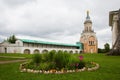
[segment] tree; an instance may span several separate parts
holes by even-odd
[[[98,53],[105,53],[105,49],[98,48]]]
[[[10,36],[7,40],[7,41],[11,43],[16,43],[14,42],[18,39],[16,39],[15,35]]]
[[[107,42],[104,46],[105,52],[109,52],[110,50],[110,46]]]

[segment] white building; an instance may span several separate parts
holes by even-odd
[[[42,41],[32,40],[23,39],[19,39],[14,43],[16,44],[12,44],[8,42],[4,42],[0,43],[0,53],[24,53],[28,54],[37,53],[44,53],[52,50],[59,51],[59,50],[66,51],[70,53],[78,53],[82,52],[82,44],[79,42],[78,42],[75,44],[65,44],[61,43],[49,42]]]

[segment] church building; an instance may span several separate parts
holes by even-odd
[[[98,46],[98,42],[97,39],[96,34],[92,28],[92,21],[90,20],[89,11],[87,11],[87,15],[86,19],[84,23],[84,29],[81,34],[80,40],[81,44],[82,42],[84,46],[83,48],[83,52],[86,53],[97,53],[98,49],[97,51]]]

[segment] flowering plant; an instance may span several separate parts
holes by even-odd
[[[83,59],[83,56],[81,54],[79,57],[80,61],[84,60]]]

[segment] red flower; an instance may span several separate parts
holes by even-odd
[[[83,56],[81,54],[79,57],[80,61],[84,60],[83,59]]]

